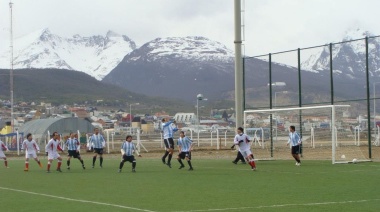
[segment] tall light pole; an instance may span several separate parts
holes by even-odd
[[[377,126],[376,125],[376,84],[380,83],[380,82],[374,82],[373,85],[373,93],[374,97],[373,95],[374,105],[374,118],[373,116],[374,122],[374,128],[375,130]]]
[[[11,112],[11,132],[13,132],[14,127],[13,112],[14,114],[13,107],[14,103],[13,86],[13,71],[14,67],[13,48],[13,4],[10,0],[9,4],[10,12],[10,52],[11,56],[10,61],[10,94]]]
[[[130,112],[129,110],[130,114],[129,112],[130,120],[130,135],[132,135],[132,110],[131,112],[132,105],[139,105],[139,103],[132,103],[134,104],[130,104]]]
[[[200,146],[199,135],[199,131],[200,131],[199,127],[200,123],[199,112],[199,101],[206,100],[208,100],[204,98],[202,94],[198,94],[197,97],[197,141],[198,147]]]

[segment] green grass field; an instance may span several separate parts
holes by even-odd
[[[258,161],[258,171],[251,171],[248,165],[239,164],[234,166],[229,159],[218,160],[214,159],[193,159],[194,171],[188,171],[186,162],[186,169],[178,170],[179,164],[175,159],[172,163],[174,168],[169,168],[161,163],[160,159],[144,158],[137,158],[137,173],[131,173],[131,163],[126,163],[121,174],[117,172],[120,159],[111,158],[106,155],[103,168],[95,167],[93,170],[90,166],[90,158],[85,158],[87,170],[82,170],[78,161],[72,161],[71,170],[66,170],[66,161],[64,161],[61,174],[55,171],[48,173],[38,167],[33,160],[30,164],[30,171],[25,173],[23,169],[24,161],[8,158],[10,169],[4,168],[2,160],[0,168],[0,211],[144,211],[254,211],[378,211],[380,207],[380,163],[371,162],[366,163],[331,165],[331,161],[303,161],[302,167],[296,167],[293,161]],[[56,166],[56,160],[53,164],[54,171]],[[42,160],[45,166],[47,160]]]

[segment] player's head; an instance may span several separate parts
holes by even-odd
[[[237,130],[238,135],[239,134],[243,134],[244,133],[244,129],[242,127],[238,127]]]
[[[94,133],[97,134],[99,133],[99,128],[94,128]]]
[[[294,127],[293,125],[289,127],[290,132],[294,132],[295,130],[295,125]]]
[[[131,135],[127,135],[126,137],[126,141],[131,142],[132,140],[132,136]]]
[[[185,137],[185,132],[184,131],[180,131],[180,136],[181,138]]]
[[[70,133],[70,138],[74,138],[75,137],[75,133],[71,132]]]
[[[53,132],[52,137],[55,141],[56,140],[59,138],[59,134],[57,132]]]
[[[166,118],[163,118],[162,121],[164,124],[166,122]]]
[[[26,137],[27,137],[27,140],[31,141],[32,139],[32,134],[30,133],[28,133]]]

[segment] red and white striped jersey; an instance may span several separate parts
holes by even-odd
[[[40,151],[38,144],[37,145],[36,141],[32,140],[30,141],[26,139],[26,140],[23,141],[22,145],[22,149],[26,151],[27,154],[35,153],[36,151]]]
[[[45,148],[45,151],[48,152],[52,153],[53,152],[57,152],[57,150],[63,151],[62,150],[62,148],[60,146],[60,141],[52,139],[48,142],[48,143]]]

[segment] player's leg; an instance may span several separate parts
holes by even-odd
[[[136,172],[135,167],[136,169],[136,161],[134,157],[135,156],[131,156],[132,166],[132,172]]]
[[[168,139],[169,143],[169,153],[167,165],[171,168],[171,161],[174,151],[174,142],[173,138],[170,138]]]
[[[53,160],[52,158],[48,158],[47,171],[49,174],[50,170],[51,164]],[[50,155],[47,157],[52,157]]]
[[[169,155],[169,150],[168,152],[169,146],[168,139],[164,139],[165,151],[165,153],[162,158],[162,162],[165,164],[166,164],[166,160],[165,162],[167,156]]]
[[[79,153],[78,154],[77,159],[79,160],[81,164],[83,169],[85,169],[85,167],[84,162]]]
[[[252,170],[256,170],[256,165],[253,154],[251,153],[250,152],[248,159],[250,166],[251,164]]]
[[[100,159],[100,166],[102,169],[103,161],[103,149],[100,149],[99,155]]]
[[[119,165],[119,169],[118,172],[121,172],[122,168],[123,168],[124,164],[126,161],[126,157],[127,156],[123,155],[121,161]]]
[[[70,170],[71,156],[72,158],[70,150],[69,152],[68,155],[69,153],[67,160],[67,169]]]
[[[4,164],[7,169],[8,167],[8,162],[6,157],[2,158],[4,159]]]
[[[34,155],[34,159],[38,164],[41,169],[42,168],[42,164],[37,156],[37,154]]]
[[[62,160],[62,159],[59,155],[57,158],[58,162],[57,165],[57,169],[55,169],[59,172],[62,172],[60,166],[61,168]]]
[[[189,171],[192,171],[193,169],[191,162],[191,152],[188,152],[186,155],[185,159],[186,159],[188,164],[190,168],[189,167]]]
[[[181,169],[185,167],[182,161],[183,154],[184,153],[180,152],[177,158],[177,159],[180,164],[179,170],[180,169]]]
[[[29,154],[26,154],[25,159],[25,166],[24,171],[28,171],[29,169]]]
[[[97,156],[98,155],[95,148],[94,147],[95,154],[94,154],[92,162],[94,162],[92,164],[92,168],[94,168]]]

